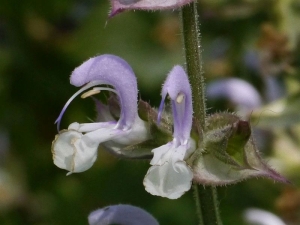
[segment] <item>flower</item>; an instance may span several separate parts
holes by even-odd
[[[245,221],[251,224],[266,225],[286,225],[279,217],[272,213],[261,209],[254,208],[250,208],[246,210],[245,211],[243,216]]]
[[[158,117],[158,123],[159,123],[163,109],[166,96],[168,93],[171,99],[174,126],[173,141],[152,150],[154,156],[150,163],[152,165],[145,176],[144,183],[146,190],[153,195],[157,195],[171,199],[177,199],[190,189],[193,177],[193,173],[185,161],[195,149],[195,141],[190,138],[190,134],[192,125],[192,105],[191,88],[186,74],[181,66],[175,66],[169,74],[162,88],[162,100],[159,108]]]
[[[150,214],[144,210],[138,207],[130,205],[120,204],[118,205],[114,205],[108,206],[104,208],[96,210],[90,213],[88,217],[89,225],[108,225],[113,224],[134,225],[159,225],[159,224],[155,218]]]
[[[182,6],[192,2],[194,0],[111,0],[112,9],[110,13],[109,17],[112,17],[126,10],[137,10],[135,9],[142,10],[154,10],[173,9],[178,8]]]
[[[234,106],[241,115],[245,115],[246,118],[249,113],[258,108],[262,105],[262,100],[260,95],[258,91],[249,83],[241,79],[237,78],[225,78],[223,79],[219,79],[212,82],[207,85],[206,91],[208,99],[216,100],[220,99],[221,100],[226,100]]]
[[[111,140],[121,145],[126,145],[138,143],[148,138],[148,131],[145,122],[140,119],[137,113],[137,82],[133,71],[126,61],[114,55],[100,55],[86,61],[72,72],[70,79],[70,83],[75,86],[81,86],[86,84],[69,99],[64,107],[57,120],[58,129],[63,114],[70,103],[75,97],[84,91],[94,86],[94,88],[81,96],[84,98],[96,94],[103,90],[107,90],[117,94],[118,99],[121,111],[118,122],[112,117],[106,117],[105,121],[93,123],[86,123],[80,124],[76,122],[70,124],[67,130],[62,130],[56,137],[52,145],[52,149],[54,164],[60,168],[65,169],[69,171],[68,175],[72,173],[82,172],[90,168],[97,158],[97,151],[99,144]],[[97,85],[109,85],[113,87],[95,87]]]

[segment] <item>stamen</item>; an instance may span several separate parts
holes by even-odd
[[[86,92],[83,94],[81,96],[82,99],[86,98],[99,93],[102,91],[99,90],[94,88],[94,89],[91,90]]]
[[[99,81],[92,81],[88,83],[79,90],[74,94],[71,97],[64,106],[55,123],[57,123],[57,129],[59,132],[60,124],[61,120],[64,113],[69,105],[75,98],[77,96],[84,91],[94,86],[99,85],[106,84],[102,81],[98,80]],[[118,94],[115,90],[111,88],[100,87],[98,88],[93,88],[96,90],[106,90],[111,91],[117,94],[118,96]]]
[[[184,101],[185,95],[183,93],[179,93],[176,99],[176,101],[178,104],[182,103],[183,99]]]

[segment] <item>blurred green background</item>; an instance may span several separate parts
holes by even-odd
[[[130,204],[142,207],[155,216],[162,225],[177,225],[196,224],[195,206],[191,191],[178,200],[170,200],[149,195],[144,189],[142,181],[149,166],[149,161],[131,161],[118,159],[103,150],[99,150],[98,159],[94,166],[88,171],[66,177],[66,172],[57,168],[52,162],[51,143],[57,132],[54,122],[66,101],[78,89],[69,85],[69,77],[73,69],[87,59],[98,54],[108,53],[117,55],[129,62],[137,76],[141,98],[157,107],[160,101],[160,91],[161,85],[167,74],[175,64],[184,64],[180,32],[180,22],[177,11],[149,12],[126,12],[109,20],[107,17],[110,6],[108,0],[53,0],[49,1],[29,0],[1,0],[0,5],[0,219],[0,224],[6,225],[29,224],[44,225],[87,224],[87,216],[92,210],[113,204]],[[299,77],[299,64],[300,0],[200,0],[199,5],[205,76],[208,83],[218,78],[238,77],[248,81],[259,91],[264,106],[280,98],[292,106],[273,118],[259,114],[258,121],[253,124],[254,127],[263,124],[261,128],[267,135],[261,149],[271,165],[289,179],[294,185],[286,185],[263,179],[253,179],[234,185],[219,188],[220,210],[225,225],[244,224],[242,217],[244,209],[252,207],[268,210],[278,215],[290,224],[300,224],[300,177],[299,120],[300,116]],[[61,127],[65,128],[74,121],[83,122],[95,117],[93,101],[78,98],[72,102],[64,116]],[[220,111],[233,106],[225,102],[213,101],[208,97],[209,112]],[[276,80],[278,96],[268,97],[266,83],[266,75]],[[294,96],[291,104],[289,97]]]

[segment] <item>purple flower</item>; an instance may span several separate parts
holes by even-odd
[[[76,122],[70,124],[67,130],[62,130],[56,137],[52,145],[52,149],[54,164],[61,168],[69,171],[68,175],[77,172],[82,172],[90,168],[97,158],[97,151],[99,144],[111,140],[117,143],[125,145],[134,144],[146,140],[149,134],[145,122],[140,119],[137,113],[137,82],[133,71],[126,61],[114,55],[100,55],[86,61],[72,72],[70,79],[71,84],[75,86],[80,86],[85,85],[70,98],[64,107],[57,120],[58,128],[63,114],[70,103],[75,97],[84,91],[92,87],[94,88],[81,96],[84,98],[96,94],[103,90],[107,90],[117,94],[121,110],[119,120],[117,121],[111,117],[102,122],[80,124]],[[98,85],[109,85],[114,88],[106,87],[93,87]]]
[[[174,125],[173,139],[171,142],[152,150],[154,156],[150,164],[152,165],[145,176],[144,183],[146,190],[151,194],[169,198],[170,199],[177,199],[190,189],[193,177],[193,173],[192,171],[184,160],[195,150],[195,141],[190,138],[190,134],[192,125],[192,105],[191,88],[186,74],[181,66],[175,66],[169,74],[162,88],[162,100],[159,108],[158,121],[159,123],[162,113],[165,99],[168,93],[171,100]]]
[[[127,10],[154,10],[173,9],[178,8],[182,6],[192,2],[194,0],[111,0],[112,9],[109,16],[112,17],[119,13],[124,11]]]
[[[239,114],[244,115],[247,117],[250,112],[255,109],[259,108],[262,104],[262,100],[258,91],[249,83],[241,79],[237,78],[225,78],[223,79],[219,79],[212,82],[208,84],[206,90],[208,98],[215,99],[226,99],[235,106]]]
[[[88,216],[89,225],[108,225],[112,224],[133,225],[159,225],[159,224],[155,218],[150,214],[144,210],[138,207],[129,205],[119,204],[120,205],[116,205],[108,206],[104,208],[96,210],[90,213],[89,218]]]
[[[245,211],[243,216],[245,221],[251,224],[264,225],[286,225],[279,217],[272,213],[261,209],[251,208],[250,208],[246,210]]]

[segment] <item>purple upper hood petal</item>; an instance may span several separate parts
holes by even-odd
[[[95,82],[95,85],[100,84],[99,83],[113,86],[117,93],[119,98],[121,108],[121,112],[120,119],[118,125],[125,129],[129,129],[134,122],[137,115],[137,94],[138,94],[136,77],[132,69],[128,63],[124,60],[119,57],[112,55],[105,54],[91,58],[75,69],[72,73],[70,79],[70,83],[75,86],[81,86],[85,84]]]
[[[192,100],[191,89],[188,78],[184,70],[181,66],[175,66],[171,71],[168,76],[163,86],[161,95],[163,96],[163,102],[165,95],[169,94],[172,104],[173,117],[174,121],[174,137],[181,142],[181,145],[189,139],[192,125],[192,118],[193,114],[192,105]]]

